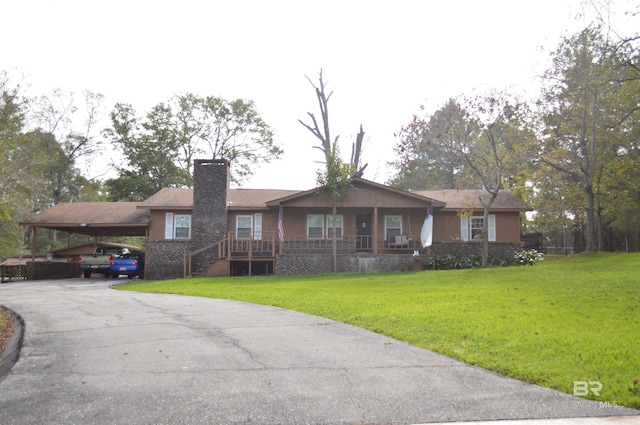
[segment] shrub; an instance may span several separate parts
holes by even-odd
[[[466,257],[450,255],[451,254],[443,256],[434,258],[433,268],[437,270],[443,270],[464,269],[471,268],[473,264],[471,259]]]
[[[514,259],[514,263],[520,265],[533,265],[539,262],[544,260],[544,254],[537,251],[537,250],[533,249],[528,251],[524,250],[515,253]]]

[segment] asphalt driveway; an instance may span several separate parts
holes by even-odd
[[[19,360],[0,381],[0,424],[305,424],[414,423],[506,419],[586,417],[637,415],[638,411],[582,399],[499,376],[495,374],[380,335],[318,317],[277,308],[223,300],[109,290],[110,279],[71,279],[61,280],[14,282],[0,285],[0,303],[20,314],[26,326]]]

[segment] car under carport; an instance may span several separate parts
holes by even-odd
[[[77,267],[69,266],[72,261],[54,261],[50,258],[44,261],[36,261],[46,255],[36,253],[36,228],[43,228],[90,236],[94,237],[93,248],[101,243],[97,238],[127,236],[143,236],[147,239],[150,220],[150,213],[149,209],[139,208],[139,202],[83,202],[79,203],[60,203],[37,214],[18,224],[32,228],[32,253],[24,258],[25,262],[25,271],[27,279],[33,279],[57,277],[72,277],[77,276]]]

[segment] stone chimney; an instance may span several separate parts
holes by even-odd
[[[192,251],[212,245],[224,239],[227,232],[227,198],[230,179],[230,162],[225,159],[211,159],[207,160],[195,160],[193,173],[194,181],[192,227]],[[208,250],[196,255],[192,260],[192,273],[214,260],[217,254],[217,250]]]

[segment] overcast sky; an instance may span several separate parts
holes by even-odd
[[[315,82],[321,67],[332,95],[329,105],[332,133],[341,137],[343,153],[347,153],[361,123],[366,133],[364,160],[370,164],[363,177],[384,183],[390,174],[385,162],[391,160],[395,134],[423,104],[433,111],[452,96],[495,88],[534,94],[538,75],[546,67],[549,51],[555,49],[561,36],[574,31],[582,24],[574,19],[580,4],[569,0],[503,1],[484,0],[436,1],[285,1],[275,0],[253,1],[104,1],[0,0],[2,12],[0,70],[16,69],[25,74],[32,94],[45,94],[55,87],[78,93],[85,89],[105,95],[109,108],[116,102],[131,103],[140,113],[180,92],[254,100],[264,119],[275,129],[277,139],[286,152],[282,160],[261,167],[245,187],[261,188],[308,189],[315,186],[315,172],[323,155],[313,147],[317,141],[297,120],[306,118],[309,111],[319,116],[315,94],[306,76]]]

